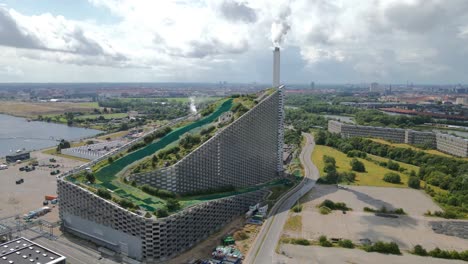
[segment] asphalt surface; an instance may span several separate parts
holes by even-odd
[[[300,159],[305,171],[305,176],[303,181],[286,195],[273,207],[271,215],[265,222],[246,259],[246,263],[259,264],[266,264],[277,263],[278,261],[275,251],[278,242],[280,238],[283,227],[287,219],[289,210],[297,201],[301,197],[313,188],[319,176],[318,170],[311,160],[311,155],[315,145],[313,136],[310,134],[303,134],[306,138],[306,143],[300,155]]]

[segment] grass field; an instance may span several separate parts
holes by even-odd
[[[286,231],[301,232],[302,228],[302,215],[300,214],[296,214],[290,213],[288,218],[284,226],[284,230]]]
[[[408,176],[402,173],[397,172],[400,175],[402,183],[398,184],[389,183],[382,180],[385,174],[389,172],[396,172],[393,171],[375,164],[374,163],[363,159],[358,159],[364,163],[366,170],[364,173],[356,172],[356,180],[352,185],[374,186],[385,187],[399,187],[406,188],[407,186]],[[328,146],[316,145],[313,153],[312,154],[312,160],[319,170],[320,174],[323,175],[323,170],[324,166],[323,157],[325,155],[331,156],[335,158],[338,172],[342,172],[351,171],[351,167],[349,163],[353,159],[348,157],[343,153]]]
[[[99,108],[98,103],[94,102],[81,103],[59,102],[45,102],[41,103],[37,102],[30,102],[8,101],[0,101],[0,113],[23,117],[35,117],[39,115],[43,115],[62,114],[66,112],[91,112],[94,108]]]

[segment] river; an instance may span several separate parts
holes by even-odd
[[[99,134],[102,132],[98,130],[72,127],[65,125],[44,122],[34,121],[28,122],[27,119],[0,114],[0,157],[3,157],[19,149],[34,150],[50,147],[57,145],[59,139],[72,140],[77,140]]]

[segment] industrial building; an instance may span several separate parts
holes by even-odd
[[[364,126],[344,123],[332,120],[328,121],[328,131],[332,133],[336,133],[346,138],[355,137],[367,137],[383,139],[396,143],[404,143],[414,145],[425,146],[436,149],[445,153],[460,157],[468,157],[468,140],[460,137],[439,133],[419,131],[408,129],[390,128],[382,127]]]
[[[148,218],[120,206],[113,201],[104,199],[77,183],[67,180],[67,177],[80,172],[80,168],[58,179],[58,193],[60,197],[60,215],[64,230],[120,253],[125,256],[142,261],[164,261],[190,248],[218,230],[238,216],[242,215],[249,210],[249,206],[259,203],[267,196],[268,190],[261,188],[238,194],[206,201],[186,208],[174,214],[159,218],[154,217]],[[213,136],[187,155],[171,166],[140,174],[131,175],[130,178],[140,184],[148,184],[155,187],[177,193],[193,192],[226,186],[247,187],[269,182],[282,177],[283,163],[283,122],[284,118],[283,99],[283,87],[270,89],[260,94],[252,108],[231,123],[226,125]],[[92,167],[99,159],[81,167]]]
[[[51,250],[37,244],[25,238],[21,237],[2,244],[0,244],[0,264],[28,264],[32,263],[39,264],[66,264],[66,257],[59,254]]]
[[[17,162],[18,160],[23,161],[21,160],[26,160],[30,159],[30,152],[28,151],[23,151],[25,150],[17,152],[13,154],[11,154],[6,156],[6,162],[13,163]]]

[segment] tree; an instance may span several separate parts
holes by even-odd
[[[327,137],[326,133],[324,132],[326,131],[320,130],[315,134],[315,143],[318,145],[324,145],[326,141]]]
[[[324,163],[330,163],[334,166],[336,166],[336,162],[335,158],[327,155],[324,155],[323,158]]]
[[[360,172],[365,172],[366,170],[364,164],[362,162],[355,158],[353,158],[350,163],[351,166],[353,171]]]
[[[70,148],[71,146],[70,142],[63,139],[62,139],[58,145],[57,147],[57,151],[61,151],[61,149],[63,149]]]
[[[158,218],[161,218],[165,217],[169,215],[167,210],[164,208],[162,208],[158,210],[157,209],[156,213],[155,213]]]
[[[87,172],[85,176],[88,182],[89,181],[90,183],[94,183],[96,178],[95,177],[92,173]]]
[[[175,211],[179,209],[180,209],[181,205],[180,204],[177,200],[173,199],[168,199],[166,203],[167,209],[170,211]]]
[[[420,187],[420,180],[419,178],[415,176],[411,176],[408,181],[408,185],[410,188],[419,189]]]
[[[390,160],[388,160],[387,165],[387,167],[388,169],[398,171],[400,167],[400,165],[396,162],[394,162]]]
[[[108,190],[101,188],[100,187],[97,191],[97,195],[105,199],[110,199],[112,198],[111,194]]]
[[[393,172],[389,172],[385,174],[383,180],[390,183],[394,183],[396,184],[401,183],[401,179],[399,174]]]
[[[108,158],[108,163],[110,164],[114,162],[114,160],[112,156],[111,156],[109,157]]]

